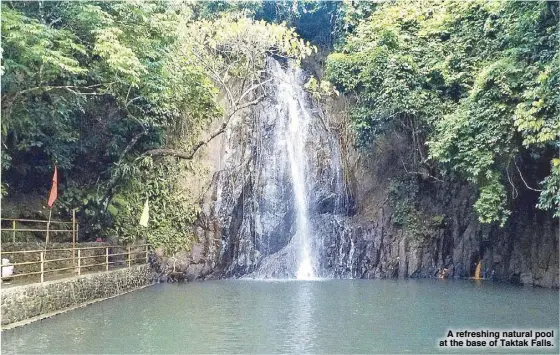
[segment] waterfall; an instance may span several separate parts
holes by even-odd
[[[211,218],[216,220],[212,232],[223,236],[219,257],[222,274],[228,277],[311,279],[335,276],[332,261],[332,248],[342,247],[332,232],[336,226],[336,215],[346,210],[346,196],[344,187],[339,144],[337,138],[329,131],[327,123],[322,119],[320,109],[304,90],[305,75],[296,62],[288,61],[282,64],[270,57],[267,62],[267,75],[270,79],[263,88],[268,94],[266,98],[247,113],[238,115],[231,121],[225,134],[220,166],[208,194],[208,204]]]
[[[305,145],[309,122],[311,118],[301,86],[301,73],[290,61],[288,70],[284,71],[278,62],[271,60],[268,65],[276,83],[276,97],[279,110],[286,110],[287,123],[284,127],[284,136],[280,135],[288,156],[291,181],[292,182],[296,215],[296,232],[293,238],[298,251],[297,256],[297,266],[296,279],[315,279],[315,270],[314,254],[312,248],[308,210],[309,209],[306,184],[306,164],[307,160]]]

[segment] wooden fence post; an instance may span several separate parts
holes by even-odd
[[[74,268],[75,266],[75,250],[76,234],[75,209],[73,209],[72,212],[72,264]]]
[[[109,269],[109,247],[106,247],[106,271],[110,270]]]
[[[132,266],[131,265],[131,248],[132,247],[128,246],[128,267]]]
[[[81,275],[81,251],[82,250],[78,249],[78,275]]]
[[[44,252],[40,252],[40,263],[41,261],[40,268],[40,282],[43,283],[44,281]]]
[[[12,222],[13,235],[12,233],[13,242],[15,243],[16,227],[16,222],[14,219]]]

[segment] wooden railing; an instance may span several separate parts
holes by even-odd
[[[16,242],[16,232],[46,232],[46,241],[49,241],[49,233],[71,233],[71,238],[67,239],[74,242],[78,240],[79,228],[79,224],[76,219],[75,212],[73,210],[73,216],[71,221],[42,220],[26,219],[5,218],[1,218],[0,222],[10,222],[10,228],[5,228],[3,225],[1,229],[3,236],[11,234],[11,242]],[[42,224],[46,224],[45,229],[35,228],[37,227],[26,228],[22,228],[22,225],[37,224]],[[71,229],[61,229],[63,225],[68,225],[71,224]],[[51,229],[50,224],[58,225],[57,229]]]
[[[3,276],[2,280],[36,275],[41,283],[45,281],[45,274],[49,273],[73,270],[70,274],[74,273],[80,275],[84,272],[93,267],[105,266],[99,270],[109,271],[111,266],[115,267],[119,265],[129,267],[134,264],[143,264],[148,262],[150,244],[141,244],[141,245],[121,246],[113,245],[94,247],[63,248],[57,249],[35,250],[7,251],[1,251],[0,256],[3,258],[7,255],[35,253],[39,255],[39,261],[34,261],[11,263],[1,267],[14,266],[14,273],[9,276]],[[39,271],[25,272],[18,273],[18,266],[30,265],[39,264]],[[63,258],[47,259],[46,254],[54,252],[68,252],[71,256]],[[54,262],[65,262],[71,266],[54,269],[47,269],[46,264]],[[83,256],[83,251],[105,249],[105,253],[87,256]],[[100,263],[84,264],[82,261],[93,258],[104,258],[104,261]],[[114,253],[115,249],[120,250],[124,250],[124,252]],[[118,260],[114,259],[119,256],[123,256]],[[142,257],[138,258],[139,254]]]

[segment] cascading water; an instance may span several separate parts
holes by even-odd
[[[280,109],[287,109],[288,126],[285,130],[284,141],[289,159],[290,172],[293,188],[296,213],[296,226],[295,243],[299,249],[296,279],[313,279],[315,276],[312,246],[310,242],[310,232],[308,214],[308,204],[305,174],[306,168],[305,145],[308,125],[310,118],[305,102],[303,91],[300,87],[295,85],[299,78],[295,77],[299,73],[293,68],[287,71],[283,71],[278,62],[274,61],[271,65],[271,71],[278,81],[277,92],[277,101]]]
[[[344,210],[345,203],[340,151],[337,139],[332,136],[317,107],[313,103],[304,89],[305,75],[297,64],[289,61],[284,66],[271,57],[267,63],[267,74],[271,79],[264,88],[270,94],[247,115],[240,115],[229,125],[223,149],[223,161],[209,194],[209,206],[214,206],[209,218],[215,218],[218,228],[212,228],[223,236],[219,258],[222,274],[230,277],[310,279],[335,276],[326,250],[334,247],[330,232],[325,233],[338,211]]]

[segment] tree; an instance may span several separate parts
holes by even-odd
[[[2,94],[3,194],[46,189],[51,166],[56,160],[60,166],[62,191],[57,213],[68,214],[74,208],[79,208],[79,215],[86,234],[97,236],[117,234],[121,239],[130,240],[146,234],[154,245],[164,244],[170,251],[193,242],[188,227],[197,217],[197,203],[181,188],[176,175],[192,166],[187,163],[169,163],[174,159],[191,160],[198,149],[224,131],[235,113],[258,102],[266,94],[262,88],[266,55],[278,55],[302,58],[311,48],[286,26],[253,20],[243,6],[205,19],[200,17],[201,3],[117,2],[2,2],[2,37],[3,61]],[[136,217],[146,197],[153,203],[153,221],[148,230],[138,230]],[[222,126],[217,132],[206,132],[210,122],[222,117]],[[225,108],[221,103],[221,94],[226,98]]]
[[[215,20],[202,20],[186,24],[180,31],[180,42],[184,44],[179,49],[179,65],[200,67],[212,80],[215,85],[223,92],[227,103],[220,128],[193,144],[188,151],[166,148],[147,150],[144,154],[154,156],[169,155],[184,159],[192,159],[197,151],[211,140],[224,132],[231,118],[239,111],[256,104],[265,97],[264,86],[271,79],[263,79],[265,75],[266,58],[270,56],[282,56],[300,59],[307,55],[311,54],[311,46],[298,37],[294,30],[281,25],[252,20],[235,13],[229,13]]]
[[[481,1],[415,2],[403,1],[380,5],[370,17],[359,25],[340,51],[329,56],[327,72],[329,79],[348,94],[356,96],[357,105],[352,115],[362,145],[367,146],[379,135],[394,132],[405,132],[412,143],[410,164],[434,172],[437,164],[437,172],[445,177],[457,172],[479,188],[479,198],[474,207],[481,222],[504,224],[509,214],[507,186],[511,188],[511,197],[516,198],[519,188],[540,192],[540,207],[559,211],[558,200],[552,197],[558,189],[556,155],[559,145],[560,124],[558,118],[558,25],[558,2],[489,2]],[[522,165],[546,166],[542,169],[521,170]]]

